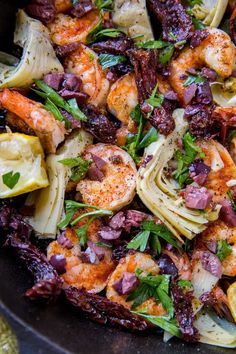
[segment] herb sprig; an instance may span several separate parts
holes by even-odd
[[[220,240],[219,242],[218,240],[217,247],[217,252],[216,254],[220,260],[221,261],[223,261],[226,257],[232,253],[232,247],[224,240]]]
[[[104,54],[100,54],[99,57],[99,62],[101,65],[103,70],[104,70],[113,66],[117,65],[117,64],[125,62],[127,59],[126,57],[122,55]]]
[[[2,175],[2,177],[3,184],[5,184],[8,188],[13,189],[18,182],[20,178],[20,173],[18,172],[15,173],[12,171],[9,172]]]
[[[176,171],[174,171],[173,176],[178,182],[181,187],[186,183],[191,182],[188,169],[189,164],[193,162],[198,155],[201,159],[205,157],[205,155],[200,147],[195,144],[195,140],[197,140],[188,132],[187,132],[182,139],[184,151],[183,152],[179,150],[175,153],[175,158],[178,162],[178,166]]]
[[[142,231],[141,231],[127,244],[127,248],[130,249],[139,250],[142,252],[146,249],[148,242],[149,241],[150,241],[150,245],[153,250],[160,254],[161,250],[161,244],[159,238],[161,238],[175,247],[178,248],[178,244],[176,239],[173,235],[164,224],[157,224],[152,220],[146,220],[142,222],[141,227]]]
[[[66,208],[65,216],[60,222],[57,228],[64,229],[70,224],[71,226],[75,226],[78,222],[85,218],[89,218],[89,219],[83,226],[76,230],[76,233],[80,240],[80,242],[81,246],[85,246],[85,245],[87,241],[87,234],[89,226],[96,218],[103,216],[109,216],[113,215],[113,212],[109,210],[99,208],[99,207],[93,205],[81,203],[70,200],[66,200],[65,203]],[[75,212],[82,208],[87,208],[94,209],[94,210],[84,213],[78,216],[77,218],[73,219]]]
[[[71,99],[67,101],[62,98],[55,90],[48,85],[42,80],[35,80],[35,84],[39,90],[32,89],[35,92],[42,97],[46,99],[45,108],[50,111],[55,115],[55,118],[61,121],[63,120],[68,127],[71,123],[61,115],[59,115],[60,112],[57,107],[61,108],[68,112],[69,113],[76,119],[80,121],[87,121],[87,117],[86,116],[79,108],[76,100],[75,99]]]
[[[79,156],[75,158],[68,158],[58,161],[62,164],[71,168],[71,175],[70,179],[74,182],[78,182],[85,177],[86,174],[92,162],[93,161],[83,159],[83,158]]]

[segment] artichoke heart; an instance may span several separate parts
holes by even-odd
[[[57,229],[57,225],[61,218],[64,204],[65,189],[71,175],[71,171],[69,167],[60,163],[59,161],[68,158],[72,158],[76,157],[83,152],[85,146],[92,143],[92,136],[88,133],[82,130],[78,131],[74,131],[61,148],[57,152],[57,154],[51,154],[47,156],[46,163],[50,185],[48,187],[34,193],[30,193],[26,202],[27,205],[34,205],[35,209],[34,215],[29,220],[29,222],[35,230],[40,236],[54,238],[56,235]]]
[[[187,122],[184,119],[184,109],[176,109],[173,114],[176,126],[175,130],[168,136],[159,135],[158,140],[147,147],[144,154],[144,159],[150,160],[145,166],[141,166],[138,172],[137,185],[137,193],[143,202],[153,213],[157,217],[162,220],[174,235],[181,240],[180,235],[183,235],[190,239],[191,239],[197,234],[201,232],[206,228],[205,224],[208,222],[207,218],[198,211],[189,209],[184,206],[184,200],[178,195],[177,191],[179,187],[176,181],[167,178],[164,173],[164,170],[178,148],[177,143],[178,139],[183,137],[188,128]],[[152,156],[151,161],[148,157]]]
[[[204,0],[200,3],[202,4],[197,4],[193,7],[192,11],[195,17],[200,20],[206,25],[212,27],[218,27],[223,17],[227,7],[228,1],[229,0]]]
[[[213,82],[211,85],[211,89],[213,97],[214,102],[218,105],[222,107],[235,107],[236,105],[236,78],[231,77],[226,80],[227,81],[221,82]]]
[[[18,10],[17,17],[16,27],[14,35],[14,43],[23,48],[23,54],[20,61],[16,58],[6,53],[0,52],[0,87],[24,87],[32,84],[35,79],[40,79],[47,73],[51,71],[63,72],[64,70],[61,64],[57,58],[50,40],[49,34],[47,28],[39,21],[31,18],[22,10]]]
[[[135,41],[146,41],[154,39],[149,17],[146,6],[146,0],[115,0],[114,3],[113,20],[115,24],[131,37],[136,37]]]

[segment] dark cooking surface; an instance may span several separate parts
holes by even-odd
[[[148,334],[137,335],[117,329],[105,327],[86,320],[82,314],[78,313],[61,300],[49,306],[43,305],[37,305],[26,300],[23,296],[24,292],[31,284],[30,278],[24,268],[5,250],[0,250],[0,313],[1,311],[1,302],[11,311],[14,328],[22,338],[27,336],[28,348],[25,343],[22,347],[22,354],[57,354],[69,352],[83,354],[113,354],[149,354],[153,353],[166,354],[196,354],[200,353],[217,354],[225,353],[226,349],[217,348],[204,345],[187,345],[177,340],[174,340],[166,344],[162,342],[162,335],[158,334]],[[12,37],[11,32],[14,26],[14,15],[16,7],[28,1],[6,0],[0,0],[0,50],[6,49]],[[24,329],[16,323],[20,319],[23,323]],[[227,353],[235,353],[235,350],[227,350]],[[37,345],[37,353],[33,344]]]

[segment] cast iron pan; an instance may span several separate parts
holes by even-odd
[[[31,343],[32,350],[23,345],[22,354],[58,354],[62,353],[95,354],[151,354],[155,353],[164,354],[200,354],[222,354],[226,352],[224,349],[199,344],[195,345],[187,345],[178,340],[172,340],[166,344],[162,342],[162,334],[156,333],[134,334],[120,329],[101,326],[86,319],[84,315],[78,312],[67,304],[61,298],[57,302],[49,305],[42,304],[38,305],[25,299],[23,295],[26,289],[32,285],[30,277],[23,267],[7,249],[0,249],[0,310],[9,316],[12,323],[19,335],[27,337],[27,342]],[[6,50],[11,47],[15,16],[16,8],[24,5],[28,1],[6,0],[0,0],[0,50]],[[235,353],[235,350],[227,350],[228,354]],[[35,349],[34,343],[36,343],[38,349]]]

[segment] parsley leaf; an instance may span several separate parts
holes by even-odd
[[[164,307],[167,311],[170,317],[173,317],[174,313],[173,304],[172,300],[168,294],[169,290],[170,276],[168,275],[155,275],[149,274],[145,276],[142,276],[142,271],[138,269],[135,272],[141,284],[137,288],[128,295],[127,301],[134,301],[131,308],[133,309],[140,305],[148,299],[154,297],[157,301],[162,303]]]
[[[144,119],[141,112],[140,105],[138,104],[131,113],[130,116],[135,122],[139,124],[138,129],[138,133],[136,134],[129,134],[128,137],[127,142],[125,146],[123,146],[123,149],[128,152],[135,162],[137,164],[141,161],[141,157],[137,155],[138,146],[141,139],[143,129],[144,125]]]
[[[163,239],[175,247],[178,248],[178,244],[176,239],[164,224],[157,224],[152,220],[144,220],[141,225],[142,231],[135,236],[127,245],[128,250],[129,249],[133,249],[137,250],[138,248],[142,253],[146,248],[150,237],[150,246],[151,246],[153,250],[157,251],[159,254],[161,251],[161,245],[159,239],[159,237]]]
[[[87,242],[88,233],[88,229],[91,223],[93,222],[96,217],[97,216],[93,216],[93,217],[89,219],[87,223],[82,226],[78,229],[77,228],[76,233],[79,239],[80,243],[81,246],[84,247],[85,247],[85,246]]]
[[[3,182],[8,188],[13,189],[18,182],[20,177],[20,173],[19,172],[13,173],[15,172],[11,171],[7,173],[2,175],[2,180]]]
[[[185,81],[183,85],[185,87],[191,85],[193,83],[195,83],[196,84],[205,82],[205,78],[204,78],[199,74],[197,75],[188,75],[188,77]]]
[[[155,142],[157,140],[158,136],[157,130],[153,127],[149,129],[149,130],[146,134],[142,139],[138,145],[137,148],[137,150],[139,150],[148,146],[153,142]]]
[[[234,198],[231,190],[230,189],[226,191],[228,192],[226,192],[228,197],[230,198],[228,199],[230,199],[233,210],[236,212],[236,201],[235,203]]]
[[[216,254],[220,260],[221,261],[225,259],[228,255],[232,253],[232,247],[224,240],[220,240],[219,242],[218,240],[217,249],[217,254]]]
[[[100,54],[99,57],[99,62],[101,65],[103,70],[104,70],[111,67],[123,62],[124,62],[128,59],[125,56],[121,55],[104,54]]]
[[[88,120],[84,113],[80,110],[75,99],[72,99],[67,101],[62,98],[55,90],[48,85],[42,80],[35,80],[35,86],[42,91],[34,90],[34,91],[42,97],[49,101],[47,101],[46,105],[52,109],[52,104],[63,109],[72,115],[75,119],[83,121],[84,121]],[[57,115],[55,115],[56,120],[57,119]],[[64,119],[67,123],[68,125],[68,121]]]
[[[169,42],[165,42],[161,40],[149,40],[149,41],[138,43],[137,42],[137,46],[140,48],[149,49],[161,49],[166,47],[170,44]]]
[[[100,10],[108,10],[108,11],[112,10],[113,0],[96,0],[95,3],[96,7]]]
[[[197,146],[194,142],[195,142],[195,139],[188,131],[184,136],[182,140],[183,141],[184,153],[179,150],[175,153],[175,159],[177,159],[178,163],[178,165],[177,170],[174,171],[173,176],[178,182],[181,187],[186,183],[191,182],[189,175],[188,169],[188,165],[194,161],[197,156],[201,157],[199,158],[204,158],[205,156],[201,148]]]
[[[112,248],[112,245],[99,241],[99,242],[94,243],[96,244],[96,245],[101,247]]]
[[[164,65],[168,63],[170,60],[174,52],[175,48],[173,44],[169,44],[168,46],[161,50],[160,54],[159,55],[159,59],[160,63]]]
[[[188,0],[189,5],[192,7],[196,5],[202,5],[203,4],[203,0]]]
[[[150,231],[144,231],[139,233],[127,244],[127,248],[130,249],[138,250],[138,249],[142,252],[146,249],[148,240],[150,235]]]
[[[116,38],[119,37],[121,33],[125,33],[121,30],[116,28],[106,28],[101,30],[95,34],[95,39],[94,39],[95,41],[104,37]]]
[[[162,316],[158,316],[150,315],[140,312],[136,311],[131,311],[136,314],[137,314],[142,317],[149,321],[155,325],[159,327],[173,335],[179,337],[181,337],[181,332],[177,324],[177,321],[174,319],[169,319],[169,317]]]
[[[82,157],[78,157],[74,158],[69,158],[58,161],[63,164],[72,168],[71,172],[72,172],[70,179],[75,182],[79,182],[80,180],[84,178],[92,162],[93,161],[83,159]]]
[[[181,279],[177,281],[178,286],[179,286],[183,288],[192,288],[193,286],[192,287],[192,282],[188,280]]]

